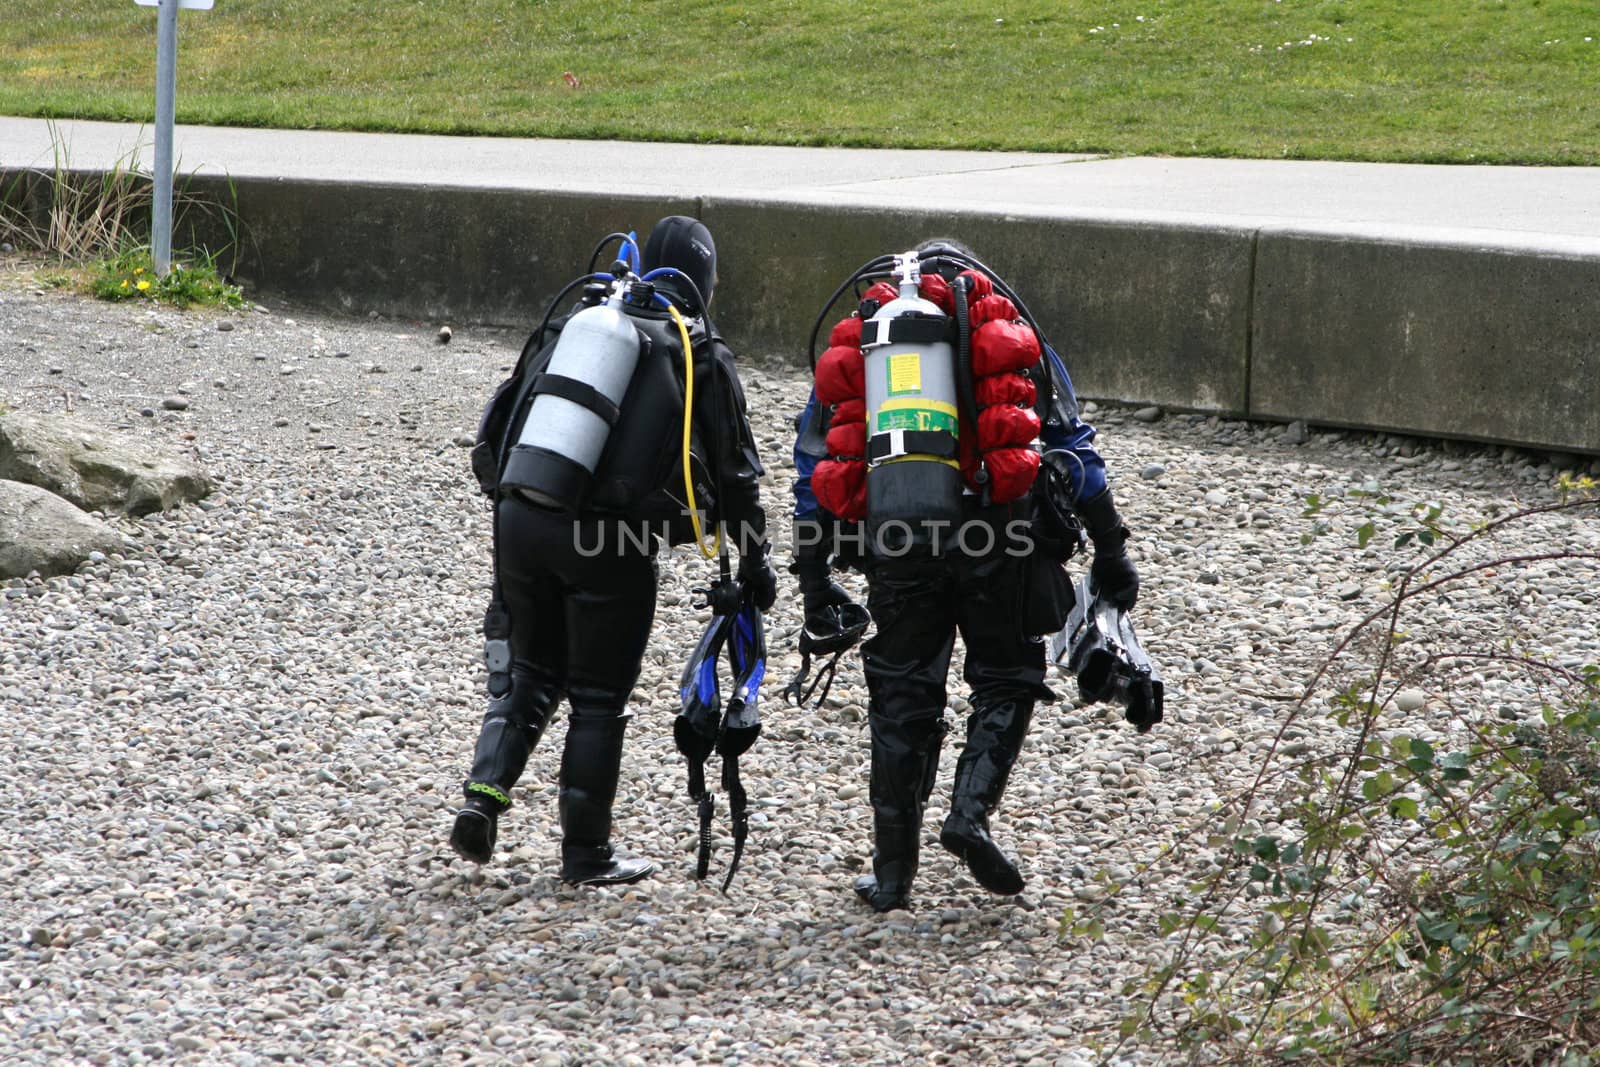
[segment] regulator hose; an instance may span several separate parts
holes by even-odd
[[[959,278],[952,287],[957,327],[957,361],[956,384],[963,415],[974,434],[974,452],[978,458],[978,465],[973,477],[975,482],[982,487],[983,505],[989,504],[989,473],[981,451],[976,446],[976,436],[978,431],[977,412],[970,346],[970,315],[967,300],[967,291],[971,279]]]
[[[814,324],[808,340],[808,360],[810,368],[814,373],[816,364],[816,340],[823,323],[838,300],[849,287],[869,277],[887,277],[891,274],[885,268],[893,265],[896,258],[892,255],[880,255],[865,263],[844,280],[825,303]]]
[[[714,538],[708,550],[693,485],[690,448],[694,390],[694,377],[693,352],[687,327],[675,305],[668,301],[667,310],[679,330],[685,361],[685,390],[682,441],[682,462],[686,500],[696,546],[705,559],[716,558],[724,550],[720,523],[714,531]]]
[[[636,273],[639,266],[639,255],[636,234],[630,233],[613,232],[602,238],[597,244],[592,252],[588,262],[588,270],[594,271],[595,263],[603,249],[613,240],[621,240],[622,246],[618,258],[625,260]]]
[[[709,335],[710,331],[710,322],[705,298],[694,281],[689,275],[675,267],[661,266],[647,272],[642,276],[641,281],[650,282],[664,276],[674,277],[682,281],[691,292],[700,310],[700,316],[707,322]],[[671,300],[658,294],[658,298],[668,305]]]
[[[967,292],[970,279],[958,278],[956,284],[952,287],[957,327],[957,386],[963,417],[969,420],[975,431],[977,419],[977,407],[972,368],[970,314],[967,299]]]

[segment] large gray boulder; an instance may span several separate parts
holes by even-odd
[[[46,489],[87,510],[120,511],[136,516],[166,509],[182,501],[199,500],[215,488],[212,479],[196,464],[148,440],[119,436],[71,416],[11,411],[0,413],[0,478],[23,482]]]
[[[122,550],[123,540],[120,533],[59,497],[43,489],[16,481],[0,480],[0,579],[25,576],[34,570],[45,576],[71,573],[94,551],[107,552]]]

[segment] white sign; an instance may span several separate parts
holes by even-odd
[[[213,9],[214,0],[179,0],[179,9],[204,10]],[[134,0],[140,6],[150,6],[155,7],[159,6],[159,0]]]

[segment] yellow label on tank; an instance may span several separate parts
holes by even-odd
[[[921,392],[920,355],[916,350],[888,355],[886,360],[888,377],[887,392],[890,396]]]

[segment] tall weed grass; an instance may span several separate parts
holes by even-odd
[[[177,176],[173,199],[175,219],[191,212],[218,216],[229,240],[221,250],[189,249],[175,254],[173,268],[165,278],[155,277],[150,249],[153,180],[136,147],[118,159],[106,171],[83,171],[72,168],[69,146],[58,125],[50,123],[52,158],[49,168],[15,171],[0,187],[0,238],[26,252],[44,254],[59,268],[75,270],[86,292],[110,300],[150,299],[185,307],[198,304],[231,307],[244,305],[240,288],[229,283],[220,259],[238,248],[240,235],[237,208],[190,191],[190,179]],[[59,269],[51,277],[64,277]]]

